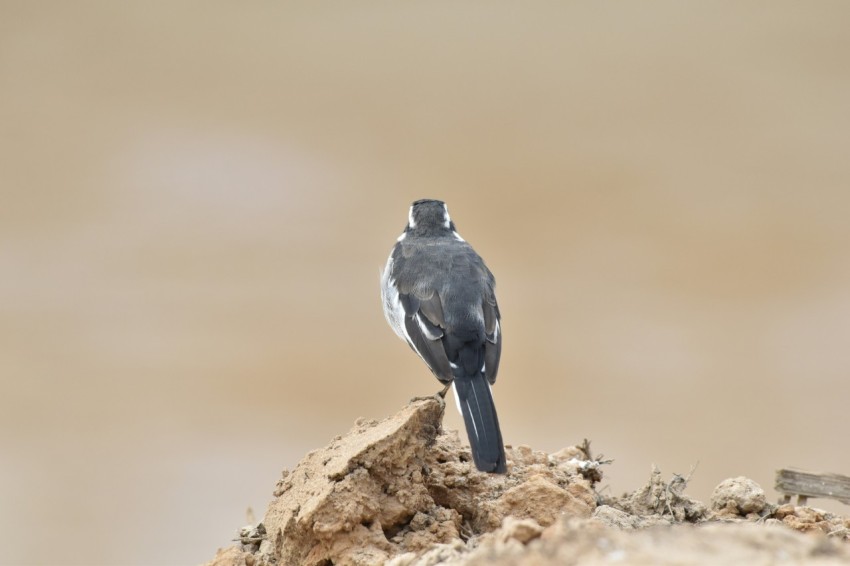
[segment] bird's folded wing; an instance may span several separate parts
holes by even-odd
[[[409,343],[440,381],[447,383],[453,379],[451,368],[441,339],[444,335],[445,322],[443,316],[442,304],[436,292],[427,297],[423,297],[414,292],[406,293],[399,292],[399,299],[404,312],[404,324]]]
[[[484,371],[487,379],[491,384],[495,383],[496,378],[499,366],[502,340],[501,337],[500,315],[497,303],[494,295],[491,295],[488,299],[484,301],[483,308],[485,326],[486,340],[484,346]]]

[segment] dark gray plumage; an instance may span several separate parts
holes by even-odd
[[[475,463],[479,470],[500,473],[506,472],[504,447],[490,388],[497,376],[501,350],[500,315],[494,291],[495,279],[478,254],[459,236],[443,202],[425,199],[414,202],[410,210],[408,223],[391,253],[382,277],[382,297],[385,316],[395,332],[410,345],[443,384],[453,384],[459,409],[463,415]]]

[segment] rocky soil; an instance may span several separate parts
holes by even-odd
[[[238,544],[219,550],[209,566],[307,565],[314,566],[390,564],[396,566],[514,564],[526,565],[665,564],[850,564],[850,520],[809,507],[769,504],[761,487],[743,476],[719,483],[707,505],[685,495],[687,478],[675,475],[668,481],[655,469],[644,487],[620,497],[605,497],[594,491],[607,462],[592,454],[588,443],[547,454],[525,446],[507,447],[509,474],[493,475],[476,471],[456,432],[442,430],[443,402],[437,398],[413,401],[398,413],[381,421],[359,420],[347,435],[335,438],[327,447],[309,453],[292,471],[284,471],[262,523],[241,528]]]

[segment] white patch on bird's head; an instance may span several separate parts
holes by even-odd
[[[413,203],[409,210],[408,217],[408,221],[405,231],[419,233],[427,235],[443,235],[443,231],[446,230],[450,233],[454,233],[456,229],[454,224],[450,216],[445,202],[433,199],[422,199]]]
[[[444,215],[443,220],[443,226],[446,228],[451,230],[453,237],[457,240],[461,242],[466,242],[459,234],[455,228],[450,217],[447,206],[444,202],[443,204],[443,211]]]

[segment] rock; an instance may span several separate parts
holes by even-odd
[[[262,560],[272,563],[318,565],[331,561],[335,564],[375,564],[384,562],[401,551],[423,549],[439,542],[448,542],[458,537],[460,518],[457,514],[437,509],[423,479],[426,449],[435,441],[441,422],[443,406],[434,399],[411,404],[398,414],[379,422],[360,420],[349,434],[334,440],[328,447],[311,453],[283,479],[284,485],[277,490],[281,494],[270,505],[263,522],[269,535],[268,543],[261,546]],[[418,516],[415,529],[408,526]]]
[[[240,548],[232,546],[223,549],[219,549],[212,561],[208,562],[206,566],[254,566],[255,562],[253,553],[243,552]]]
[[[784,525],[801,532],[821,532],[828,534],[834,531],[839,532],[843,526],[838,518],[821,511],[808,507],[799,506],[783,505],[774,513],[774,517],[780,519]]]
[[[749,514],[762,512],[766,506],[766,498],[764,490],[754,481],[745,477],[737,477],[724,480],[714,489],[710,501],[712,509],[719,514],[738,516],[744,516]]]
[[[655,522],[665,518],[672,522],[697,522],[706,518],[707,510],[704,504],[685,495],[684,491],[687,485],[686,478],[675,474],[669,482],[664,482],[661,471],[654,465],[648,483],[631,493],[618,498],[609,499],[604,502],[635,517],[646,518],[652,518]]]
[[[509,473],[503,476],[477,472],[456,431],[442,431],[443,403],[435,398],[413,402],[395,415],[380,421],[358,419],[350,433],[336,438],[326,447],[309,453],[292,471],[283,473],[263,521],[239,530],[239,544],[219,551],[209,566],[365,565],[418,566],[534,565],[661,564],[812,564],[825,565],[850,563],[850,520],[807,507],[768,505],[760,486],[745,478],[727,479],[717,487],[710,503],[714,513],[708,513],[705,505],[684,494],[688,479],[676,474],[667,482],[655,466],[646,485],[619,498],[603,497],[593,489],[605,460],[591,458],[588,442],[549,455],[526,446],[506,447]]]
[[[827,534],[835,538],[850,540],[850,519],[820,510],[804,506],[795,506],[788,503],[774,508],[767,521],[774,521],[801,532],[819,532]]]
[[[671,520],[662,517],[658,515],[642,516],[630,514],[608,505],[600,505],[595,510],[593,514],[593,518],[605,526],[612,527],[623,530],[640,529],[651,526],[671,524]]]
[[[350,433],[334,439],[327,447],[309,453],[293,470],[283,473],[262,523],[267,534],[253,558],[258,566],[268,564],[319,566],[330,563],[341,565],[440,563],[469,550],[462,541],[469,536],[477,545],[479,536],[500,529],[499,547],[520,547],[539,536],[543,528],[563,517],[589,517],[597,504],[591,481],[582,476],[582,470],[598,468],[579,447],[561,452],[570,455],[570,462],[523,446],[506,450],[510,474],[498,475],[477,472],[456,431],[442,432],[441,427],[444,404],[436,399],[414,401],[397,414],[381,421],[359,419]],[[256,549],[243,544],[240,551]]]
[[[449,544],[439,544],[427,552],[421,555],[414,553],[406,553],[398,556],[388,562],[386,566],[431,566],[453,564],[463,560],[464,556],[469,552],[466,547],[459,539]]]
[[[508,516],[522,519],[529,518],[544,526],[550,525],[563,515],[582,517],[589,517],[595,506],[595,497],[589,485],[573,484],[571,490],[564,489],[543,475],[535,475],[507,491],[495,500],[481,503],[481,507],[487,529],[496,529]]]
[[[505,520],[501,528],[495,533],[497,538],[502,542],[506,543],[511,540],[515,540],[522,544],[526,544],[530,541],[539,537],[544,530],[542,526],[532,519],[518,519],[508,516]]]

